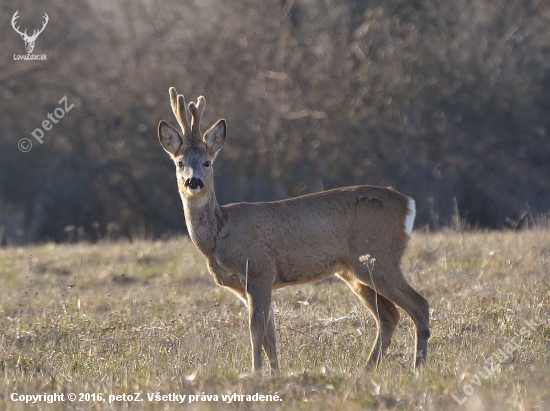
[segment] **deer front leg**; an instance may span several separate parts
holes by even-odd
[[[265,352],[269,360],[272,373],[279,372],[279,366],[276,348],[276,330],[273,309],[270,309],[266,331],[264,336],[262,345]],[[238,297],[245,305],[248,309],[248,303],[245,292],[244,290],[226,286],[229,289],[235,293]]]
[[[253,371],[257,372],[262,370],[262,350],[265,340],[265,346],[266,352],[270,358],[271,366],[275,365],[278,369],[278,362],[276,356],[276,345],[274,321],[270,318],[271,314],[271,305],[272,287],[270,282],[258,280],[248,284],[249,325],[252,350],[252,359]]]

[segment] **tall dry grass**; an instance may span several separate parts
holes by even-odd
[[[274,296],[282,373],[278,376],[249,376],[250,356],[246,308],[230,293],[216,286],[206,271],[203,259],[186,237],[164,242],[147,241],[43,246],[0,249],[0,402],[5,410],[81,410],[252,409],[409,410],[546,410],[550,401],[550,231],[543,230],[516,232],[454,232],[430,234],[415,233],[403,265],[410,282],[432,303],[429,361],[421,374],[412,370],[414,325],[404,311],[388,356],[379,368],[368,374],[364,368],[374,335],[374,320],[343,283],[334,280],[276,291]],[[10,400],[12,393],[24,394],[59,393],[101,393],[107,402],[89,401],[27,404]],[[197,402],[183,406],[167,401],[148,401],[147,392],[164,394],[219,395],[219,402]],[[234,402],[223,406],[220,395],[233,394],[278,394],[280,402]],[[492,356],[513,340],[515,344],[511,354],[491,365],[500,369],[485,380],[485,366],[490,365]],[[144,401],[108,403],[108,395],[131,394],[140,392]],[[538,323],[527,336],[525,321]],[[460,406],[453,395],[466,401]]]

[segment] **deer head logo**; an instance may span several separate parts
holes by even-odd
[[[29,36],[26,34],[27,30],[23,32],[19,31],[19,26],[16,27],[16,21],[19,16],[17,10],[12,18],[12,21],[11,21],[13,29],[22,37],[25,42],[25,46],[27,54],[31,54],[34,48],[36,40],[38,36],[44,29],[49,21],[49,17],[45,12],[44,17],[43,27],[39,30],[34,30],[32,36]]]

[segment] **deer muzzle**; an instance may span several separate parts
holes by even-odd
[[[194,190],[198,188],[200,189],[204,188],[204,183],[199,179],[195,177],[185,179],[184,186]]]

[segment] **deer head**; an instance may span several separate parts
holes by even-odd
[[[18,17],[18,11],[16,11],[12,18],[11,24],[14,30],[19,33],[25,42],[25,47],[28,54],[32,53],[35,45],[35,42],[38,36],[44,29],[49,21],[49,17],[45,12],[44,17],[43,27],[39,30],[34,30],[32,35],[30,37],[26,33],[27,29],[23,32],[19,31],[19,27],[20,26],[16,27],[16,21]]]
[[[226,136],[226,123],[224,119],[219,120],[206,132],[201,137],[200,124],[201,118],[206,106],[206,102],[203,96],[198,97],[197,102],[191,102],[188,107],[191,117],[191,123],[189,123],[184,96],[177,93],[175,87],[170,87],[169,92],[172,109],[183,133],[181,134],[173,127],[164,121],[160,121],[158,128],[158,133],[160,144],[171,156],[176,166],[176,172],[179,190],[183,197],[191,199],[201,197],[205,194],[213,191],[213,174],[212,165],[219,151],[224,144]]]

